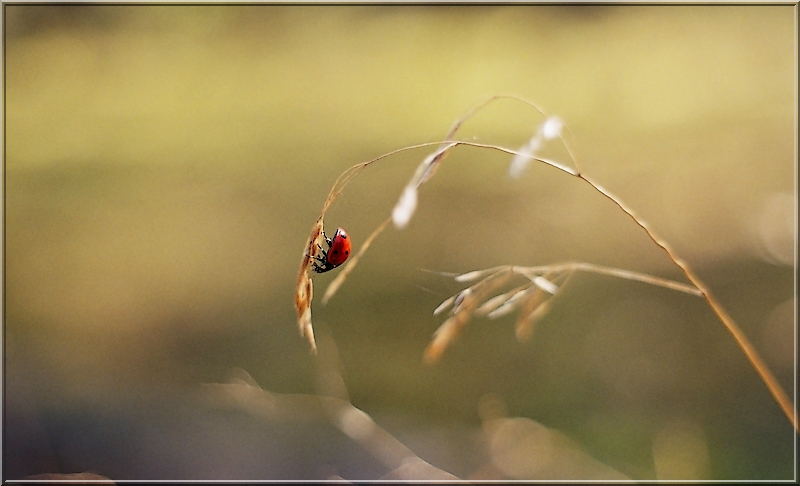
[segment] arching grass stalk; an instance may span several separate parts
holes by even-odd
[[[565,284],[575,270],[588,271],[656,284],[701,296],[731,334],[797,432],[799,432],[796,413],[792,402],[766,364],[736,323],[687,263],[677,255],[673,248],[619,198],[583,173],[579,168],[574,152],[562,133],[562,128],[568,128],[557,118],[548,116],[533,103],[515,96],[492,96],[477,105],[456,121],[443,141],[418,144],[401,148],[349,168],[335,182],[312,229],[302,257],[295,298],[300,333],[308,339],[313,353],[316,349],[311,320],[311,303],[313,299],[312,264],[323,242],[323,219],[332,202],[361,170],[378,161],[399,153],[424,147],[438,145],[437,149],[422,161],[409,182],[404,188],[391,216],[377,227],[329,286],[323,298],[323,303],[329,301],[352,271],[375,238],[392,222],[401,229],[407,225],[417,206],[419,187],[434,175],[440,164],[454,147],[463,146],[495,150],[514,156],[511,169],[512,175],[518,175],[525,167],[527,161],[532,160],[548,165],[580,180],[608,199],[643,229],[650,240],[665,252],[670,260],[681,269],[694,288],[651,276],[589,264],[574,264],[571,270],[559,273],[548,267],[540,267],[541,272],[534,271],[535,267],[529,267],[531,285],[494,298],[490,295],[502,286],[514,273],[525,276],[525,267],[509,267],[512,271],[491,269],[473,272],[460,277],[485,275],[482,280],[444,302],[436,311],[453,304],[452,315],[436,332],[425,354],[426,361],[434,362],[469,319],[472,313],[492,312],[506,306],[508,312],[522,306],[517,328],[517,337],[524,336],[527,331],[524,322],[535,322],[547,311],[549,301],[546,292],[553,296],[561,291],[549,278],[563,278]],[[534,108],[546,119],[528,143],[516,151],[500,146],[452,139],[462,123],[488,104],[500,99],[513,99]],[[576,168],[534,155],[544,142],[555,138],[561,139]]]

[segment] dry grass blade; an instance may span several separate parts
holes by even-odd
[[[523,298],[531,293],[532,287],[527,285],[526,288],[515,293],[501,305],[487,314],[487,317],[491,319],[495,319],[511,313],[516,310],[525,299]]]
[[[438,315],[439,314],[445,310],[451,305],[455,302],[456,295],[450,297],[441,303],[434,309],[433,313],[434,315]]]
[[[470,319],[474,310],[495,290],[505,284],[512,274],[506,271],[493,274],[458,294],[455,298],[452,314],[435,332],[433,338],[425,350],[423,358],[426,363],[436,362]]]
[[[518,340],[528,339],[531,335],[535,324],[543,318],[552,307],[554,299],[563,294],[565,286],[576,271],[583,271],[643,282],[700,296],[699,290],[687,285],[653,276],[611,267],[606,267],[583,262],[568,262],[559,264],[531,267],[505,265],[464,273],[453,277],[456,282],[474,282],[467,288],[445,300],[435,309],[434,314],[438,314],[453,304],[451,315],[437,330],[425,353],[425,362],[432,363],[439,359],[449,344],[473,315],[495,319],[519,310],[515,333]],[[499,290],[515,275],[525,278],[527,282],[493,296],[494,292]]]
[[[445,350],[460,331],[469,320],[471,316],[469,312],[462,312],[449,317],[435,332],[431,341],[424,352],[423,361],[429,364],[439,361]]]
[[[204,384],[203,396],[209,405],[223,409],[234,409],[243,411],[268,423],[298,423],[324,421],[330,423],[388,469],[393,470],[413,461],[423,464],[427,464],[411,450],[379,425],[365,412],[355,407],[349,401],[330,396],[274,393],[262,388],[241,369],[238,374],[244,376],[227,383]],[[430,469],[446,473],[430,466]]]
[[[487,315],[491,313],[496,309],[510,300],[520,292],[531,287],[527,284],[526,284],[517,287],[509,291],[491,298],[489,299],[476,309],[475,314],[478,315]]]
[[[439,166],[451,149],[459,145],[464,144],[477,146],[481,145],[452,140],[456,133],[463,123],[488,104],[501,99],[510,99],[522,102],[536,109],[541,115],[546,117],[544,111],[534,104],[515,96],[503,95],[496,95],[488,98],[475,106],[457,120],[451,127],[443,143],[420,164],[411,179],[402,192],[400,197],[392,212],[392,218],[397,228],[405,228],[417,207],[417,189],[435,173]],[[550,117],[541,126],[534,146],[523,147],[520,152],[513,152],[519,160],[524,160],[526,164],[531,160],[542,160],[534,156],[535,151],[543,144],[545,139],[551,139],[560,136],[561,128],[563,124],[558,118]],[[554,161],[546,161],[546,163],[554,165],[568,172],[572,172],[572,170]]]
[[[556,276],[560,276],[564,274],[557,274],[550,273],[533,279],[534,283],[536,287],[526,295],[521,305],[521,310],[518,317],[515,329],[516,338],[520,341],[529,339],[533,331],[534,325],[546,315],[550,307],[550,297],[555,296],[559,289],[554,283],[549,280]],[[548,285],[543,285],[544,281]]]
[[[636,215],[634,211],[609,191],[583,174],[578,169],[574,170],[561,164],[538,157],[531,158],[556,168],[583,181],[611,201],[635,222],[640,227],[644,230],[651,241],[664,250],[672,262],[681,269],[693,286],[689,286],[675,282],[665,285],[665,281],[656,277],[648,276],[635,279],[645,282],[664,286],[703,297],[716,315],[731,334],[774,398],[794,428],[796,432],[800,433],[800,428],[792,401],[749,340],[732,318],[724,309],[706,286],[683,259],[679,258],[670,245],[653,231],[647,223]],[[502,148],[486,146],[492,148],[516,155],[521,153]],[[578,163],[571,151],[567,145],[577,169]],[[619,277],[628,272],[622,270],[617,270]],[[468,144],[474,146],[479,146],[483,144]],[[638,275],[630,271],[631,276]],[[563,137],[559,136],[563,142]]]
[[[557,286],[545,277],[541,276],[537,276],[532,279],[534,284],[540,289],[552,295],[553,295],[557,292],[558,288]]]
[[[539,275],[545,272],[550,272],[555,273],[581,271],[611,276],[633,281],[637,281],[678,291],[698,296],[702,296],[700,290],[692,286],[655,276],[627,270],[599,265],[586,262],[567,262],[565,263],[555,264],[543,266],[529,267],[515,266],[513,268],[514,272],[523,275],[532,280],[536,279]]]
[[[538,291],[532,293],[526,301],[525,305],[519,315],[515,328],[515,336],[520,341],[525,341],[531,338],[535,324],[539,321],[549,312],[551,305],[550,301],[546,299],[546,294],[538,288]]]
[[[424,159],[415,172],[411,179],[402,192],[400,197],[392,212],[391,218],[397,228],[403,228],[407,225],[416,209],[418,197],[417,192],[420,185],[433,176],[441,161],[446,157],[448,150],[457,145],[454,143],[448,143],[442,145],[434,152]]]
[[[622,201],[607,190],[578,172],[576,176],[591,186],[615,204],[646,232],[649,238],[666,253],[673,263],[681,269],[689,280],[693,284],[734,338],[781,408],[784,413],[792,424],[796,432],[800,434],[800,429],[793,403],[761,357],[749,340],[732,318],[725,310],[713,295],[708,287],[699,278],[684,260],[678,257],[670,245],[653,231],[647,223],[642,220],[626,205]]]
[[[312,230],[312,235],[321,235],[323,218],[335,198],[340,195],[346,185],[363,169],[371,164],[401,152],[436,145],[443,147],[447,150],[460,145],[496,150],[508,154],[515,155],[519,153],[499,146],[471,142],[446,140],[438,142],[429,142],[405,147],[386,153],[367,162],[355,165],[346,170],[336,181],[325,202],[321,213]],[[313,262],[313,257],[317,255],[313,238],[309,238],[301,263],[295,299],[301,333],[308,337],[313,351],[315,347],[313,339],[313,330],[311,326],[311,305],[310,280],[312,276],[309,272]],[[343,267],[338,277],[332,282],[330,290],[326,290],[323,302],[326,303],[333,297],[357,264],[374,239],[385,229],[388,223],[385,221],[376,228],[359,250]],[[533,159],[574,175],[574,170],[557,162],[542,158],[532,157]],[[442,155],[446,152],[438,152]],[[315,233],[319,229],[320,233]]]
[[[311,312],[311,306],[313,299],[312,269],[315,258],[319,255],[320,249],[324,241],[324,217],[333,202],[358,173],[369,165],[398,153],[423,147],[443,145],[448,141],[425,143],[401,148],[384,154],[369,161],[354,165],[347,169],[337,178],[324,203],[321,212],[313,226],[302,256],[297,281],[295,296],[295,306],[298,317],[298,325],[301,336],[305,336],[309,342],[312,353],[316,353],[316,344],[313,331]],[[325,293],[323,301],[325,303],[333,296],[360,259],[371,243],[385,228],[390,220],[385,220],[370,236],[355,255],[349,261]],[[444,152],[439,153],[443,156]]]
[[[311,303],[313,299],[313,284],[310,273],[313,263],[319,252],[319,246],[320,241],[323,237],[323,216],[320,217],[313,226],[302,256],[295,295],[295,305],[298,317],[298,323],[300,335],[305,337],[309,342],[312,353],[316,353],[316,346],[311,319]]]
[[[539,127],[532,138],[524,145],[519,150],[519,154],[513,158],[509,169],[509,173],[512,177],[516,178],[520,177],[536,153],[541,150],[546,141],[557,137],[560,133],[563,123],[558,117],[550,117],[543,123]]]
[[[387,218],[383,223],[376,228],[364,242],[357,253],[349,258],[349,261],[329,285],[322,299],[322,303],[325,304],[333,297],[347,277],[352,271],[357,264],[361,257],[369,247],[375,238],[386,228],[391,221],[391,218]]]
[[[370,235],[356,254],[350,259],[327,289],[323,297],[323,304],[327,303],[335,294],[358,263],[374,239],[386,228],[390,219],[399,229],[406,226],[412,217],[417,205],[417,190],[420,186],[434,175],[440,164],[444,160],[451,149],[462,144],[478,146],[467,142],[453,141],[454,136],[463,123],[488,104],[498,99],[509,99],[521,101],[533,107],[544,116],[544,112],[538,106],[514,96],[502,95],[496,95],[488,98],[475,106],[453,123],[446,136],[444,141],[417,145],[396,150],[383,155],[367,162],[350,167],[339,177],[331,190],[322,210],[321,219],[334,199],[338,196],[347,184],[365,167],[379,160],[403,151],[431,145],[439,145],[437,149],[426,157],[417,168],[413,176],[402,192],[400,198],[394,208],[391,217],[376,228]],[[536,159],[527,153],[524,157]],[[503,150],[500,146],[491,148]],[[560,165],[555,162],[545,162],[553,164]]]
[[[482,270],[473,271],[462,274],[455,277],[455,281],[460,282],[468,282],[473,281],[495,272],[505,269],[511,268],[507,266],[501,266]]]
[[[461,145],[494,150],[514,155],[517,160],[529,159],[543,163],[581,180],[608,199],[645,231],[649,239],[664,251],[673,263],[681,269],[692,285],[688,285],[617,269],[607,274],[671,288],[703,297],[712,310],[731,334],[797,432],[800,432],[793,403],[744,333],[685,261],[678,257],[674,250],[625,204],[615,195],[582,173],[570,144],[563,135],[564,129],[569,134],[569,129],[560,120],[548,117],[528,145],[517,151],[495,145],[453,140],[453,136],[463,122],[491,102],[501,98],[513,99],[532,107],[545,117],[544,112],[531,102],[514,96],[494,96],[482,102],[456,121],[444,141],[427,143],[401,148],[364,163],[352,167],[342,174],[330,192],[317,223],[321,227],[323,216],[334,199],[360,170],[377,161],[403,151],[427,146],[438,145],[438,149],[428,156],[418,168],[409,184],[405,188],[393,214],[393,219],[398,227],[406,226],[417,205],[416,188],[432,176],[446,155],[454,148]],[[307,250],[303,257],[295,300],[301,332],[306,335],[314,348],[310,309],[312,289],[308,273],[309,255]],[[472,311],[478,304],[472,296],[469,301],[471,309],[467,314],[456,313],[441,326],[426,350],[425,359],[429,362],[435,361],[469,318]],[[550,139],[557,138],[562,141],[570,155],[575,168],[535,155],[536,138]],[[593,266],[573,269],[596,271],[601,267]],[[337,289],[344,279],[337,282]],[[377,233],[385,226],[381,225]],[[467,309],[462,305],[462,312]]]

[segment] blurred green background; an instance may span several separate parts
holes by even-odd
[[[203,470],[177,467],[195,423],[161,419],[176,401],[182,410],[203,409],[190,394],[202,383],[223,382],[232,368],[244,368],[263,388],[280,393],[319,393],[317,361],[297,332],[292,293],[304,243],[335,178],[348,167],[406,145],[443,139],[452,121],[492,94],[517,94],[566,120],[583,170],[630,205],[694,267],[751,339],[791,395],[795,378],[796,9],[792,6],[60,6],[4,5],[5,92],[4,369],[5,374],[4,477],[92,469],[113,479],[315,478],[335,470],[347,479],[371,479],[384,473],[376,469],[328,465],[298,445],[294,469],[276,471],[236,455],[264,447],[269,438],[242,443],[229,429],[197,438],[215,446],[195,453],[196,461],[217,461]],[[724,327],[699,298],[606,277],[579,275],[528,343],[514,340],[514,317],[472,321],[438,365],[424,366],[421,353],[443,318],[430,312],[460,287],[449,278],[425,271],[460,272],[508,263],[532,266],[577,259],[683,280],[674,266],[630,219],[584,183],[548,167],[532,165],[520,180],[508,177],[509,155],[460,146],[420,193],[419,209],[407,230],[386,229],[327,307],[318,301],[334,272],[316,277],[315,330],[334,341],[351,401],[428,462],[466,479],[481,465],[479,402],[488,396],[503,403],[509,416],[530,418],[573,439],[589,455],[634,479],[796,479],[794,431]],[[423,149],[387,158],[356,177],[326,216],[327,230],[346,227],[357,247],[388,214],[415,167],[430,150]],[[462,127],[460,138],[518,149],[543,119],[522,103],[505,100],[490,105]],[[566,151],[555,143],[545,153],[567,163]],[[159,467],[143,457],[158,441]],[[183,431],[154,439],[153,429]]]

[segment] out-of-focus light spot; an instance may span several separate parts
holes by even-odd
[[[762,258],[772,263],[788,265],[792,265],[794,261],[795,239],[795,200],[793,195],[786,193],[777,193],[770,196],[764,203],[757,214],[753,230],[756,234],[760,247]]]
[[[507,408],[505,402],[497,395],[493,393],[487,393],[481,397],[478,403],[478,413],[482,421],[486,422],[492,420],[507,417]]]
[[[700,480],[709,478],[709,460],[707,444],[702,430],[694,424],[683,420],[677,420],[670,423],[658,432],[653,441],[653,455],[657,480]]]
[[[504,418],[487,421],[484,425],[488,435],[490,456],[493,465],[508,478],[515,479],[575,480],[629,480],[625,475],[598,461],[582,451],[571,439],[556,431],[527,418]]]
[[[373,423],[370,417],[364,412],[354,407],[346,407],[337,417],[337,422],[341,431],[354,440],[363,440],[370,434],[373,428]]]
[[[528,478],[539,477],[541,472],[549,466],[552,459],[553,445],[550,431],[545,427],[531,420],[522,418],[498,420],[491,436],[490,449],[493,463],[508,476],[512,478]]]
[[[790,370],[794,367],[796,337],[794,333],[795,311],[795,301],[793,296],[777,306],[771,313],[762,331],[762,348],[766,358],[772,366],[779,369]]]
[[[378,479],[384,481],[457,481],[459,478],[443,470],[437,468],[426,462],[418,457],[410,457],[403,461],[402,465]]]

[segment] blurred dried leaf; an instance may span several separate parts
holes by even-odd
[[[630,481],[627,476],[583,452],[576,443],[559,432],[527,418],[516,417],[490,420],[483,424],[489,446],[491,463],[509,479],[564,481],[573,480]]]

